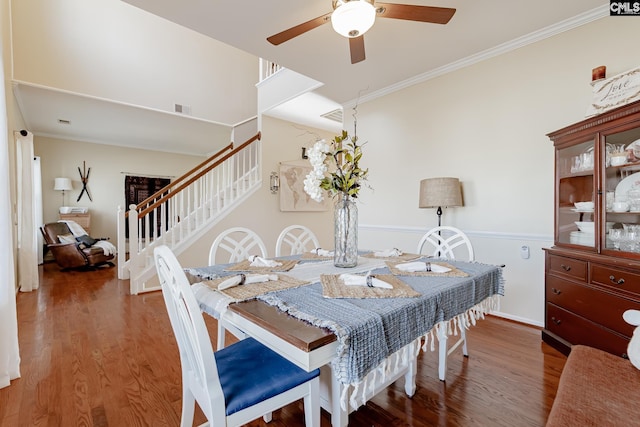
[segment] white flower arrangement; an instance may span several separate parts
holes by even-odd
[[[366,178],[368,170],[359,169],[359,162],[362,156],[362,147],[357,144],[358,136],[350,137],[344,129],[341,135],[335,137],[331,146],[324,140],[317,141],[307,152],[313,170],[307,175],[304,181],[304,190],[312,199],[318,202],[324,201],[323,190],[328,192],[332,197],[339,193],[351,197],[356,198],[361,185],[360,181]],[[335,172],[328,173],[329,168],[327,164],[328,158],[334,162]],[[348,141],[345,148],[343,145],[343,141]]]

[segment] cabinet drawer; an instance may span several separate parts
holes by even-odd
[[[546,303],[546,328],[551,332],[568,341],[573,345],[579,344],[591,346],[619,356],[626,356],[629,339],[579,316],[563,309],[551,303]]]
[[[591,287],[577,284],[551,275],[547,276],[546,300],[569,311],[630,338],[633,334],[634,327],[623,320],[622,315],[628,309],[640,310],[640,303]]]
[[[549,255],[548,260],[549,265],[548,268],[550,273],[567,276],[582,281],[586,281],[587,279],[586,275],[587,271],[587,262],[585,261],[575,259],[556,255]]]
[[[640,274],[630,272],[625,270],[598,264],[591,264],[591,283],[604,286],[629,295],[636,298],[640,298]]]

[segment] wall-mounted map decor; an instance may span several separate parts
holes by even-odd
[[[329,208],[330,201],[327,197],[320,203],[313,200],[310,197],[304,190],[304,180],[307,174],[312,171],[312,167],[306,161],[302,164],[293,161],[291,162],[281,162],[279,167],[280,183],[280,211],[327,211]]]

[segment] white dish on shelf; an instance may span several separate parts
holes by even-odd
[[[610,162],[611,166],[621,166],[627,164],[627,156],[625,155],[620,155],[618,156],[611,156],[610,158]]]
[[[640,187],[640,172],[637,172],[630,175],[619,182],[615,190],[615,195],[616,199],[620,198],[624,198],[626,200],[628,192],[631,188],[637,182]]]
[[[595,223],[592,221],[576,221],[575,223],[576,225],[582,233],[593,234],[594,234],[594,227]]]
[[[580,209],[572,208],[571,211],[579,213],[593,213],[594,211],[594,209]]]
[[[576,209],[583,210],[591,210],[591,212],[594,208],[594,202],[592,201],[585,201],[581,202],[575,202],[574,205]]]
[[[638,157],[636,153],[639,153],[640,151],[640,139],[638,139],[628,144],[630,145],[626,146],[625,151],[631,150],[636,158]]]
[[[576,244],[584,246],[594,246],[595,242],[595,234],[586,233],[578,231],[575,231],[570,233],[569,239],[569,243]]]

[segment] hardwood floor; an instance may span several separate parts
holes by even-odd
[[[86,272],[60,272],[55,264],[48,263],[40,267],[41,288],[37,291],[17,296],[22,377],[0,391],[0,427],[38,426],[179,426],[181,404],[181,382],[178,352],[160,292],[134,296],[128,296],[128,281],[117,280],[115,267]],[[391,386],[349,417],[351,427],[385,426],[544,426],[566,357],[542,342],[539,329],[490,316],[468,331],[470,358],[464,358],[459,348],[450,359],[446,384],[437,379],[437,355],[432,352],[420,352],[416,394],[410,400],[404,393],[402,380]],[[273,420],[269,425],[275,427],[304,425],[302,403],[297,402],[273,414]],[[215,320],[204,315],[211,334],[215,339]],[[330,426],[330,415],[322,411],[322,427]],[[197,412],[196,423],[205,422],[202,414]],[[262,419],[249,424],[262,427]]]

